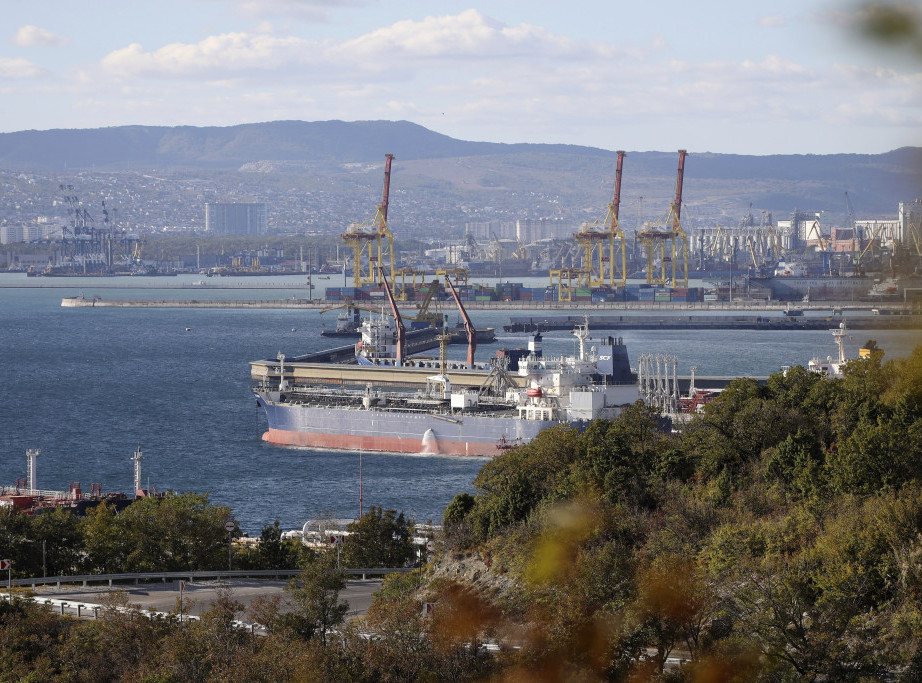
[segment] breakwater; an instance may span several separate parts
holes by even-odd
[[[531,333],[573,329],[587,320],[591,330],[710,330],[725,329],[748,330],[825,330],[846,322],[849,329],[900,329],[911,330],[922,329],[922,315],[871,315],[816,317],[801,317],[750,315],[689,316],[677,312],[672,314],[615,316],[601,315],[564,316],[544,318],[511,318],[510,324],[502,326],[505,333]]]
[[[561,311],[642,311],[664,312],[670,316],[677,312],[737,311],[742,312],[756,311],[782,313],[791,306],[786,302],[744,301],[660,302],[653,301],[609,302],[509,301],[465,301],[465,308],[469,310],[538,310]],[[325,309],[336,303],[324,300],[303,298],[270,299],[109,299],[97,296],[84,296],[63,297],[62,307],[144,308],[283,309]],[[806,313],[821,312],[840,314],[847,317],[853,315],[871,315],[876,309],[882,318],[888,315],[908,315],[914,310],[905,304],[885,304],[862,302],[823,302],[823,304],[803,304],[799,307]],[[454,310],[454,304],[448,302],[449,309]]]

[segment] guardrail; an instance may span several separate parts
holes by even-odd
[[[33,596],[25,599],[42,606],[62,616],[71,615],[81,618],[98,620],[101,610],[105,615],[106,611],[111,610],[125,614],[137,614],[152,619],[177,619],[180,623],[200,620],[199,616],[188,614],[176,614],[147,609],[104,606],[100,604]],[[232,625],[239,629],[248,631],[254,635],[266,636],[266,629],[261,623],[232,620]]]
[[[249,570],[157,572],[127,573],[117,574],[38,577],[12,580],[9,585],[20,587],[24,586],[55,585],[55,586],[80,584],[86,586],[96,583],[108,583],[109,587],[117,583],[139,583],[143,581],[151,581],[186,580],[190,581],[247,578],[290,578],[300,575],[303,570],[290,569],[292,570]],[[414,570],[410,568],[353,568],[342,570],[346,575],[352,577],[361,577],[362,581],[369,577],[379,577],[394,573],[407,573]]]

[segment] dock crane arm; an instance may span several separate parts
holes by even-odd
[[[385,292],[392,310],[397,330],[396,366],[403,366],[404,352],[406,341],[406,333],[402,318],[398,308],[385,273],[382,266],[380,271],[383,282],[385,288]]]
[[[458,307],[464,323],[465,329],[468,335],[467,367],[471,368],[474,364],[474,356],[476,349],[476,330],[465,309],[456,290],[449,277],[446,275],[446,281]]]
[[[626,153],[620,149],[617,153],[617,160],[615,180],[612,202],[609,206],[609,231],[610,235],[609,242],[609,284],[614,284],[613,270],[615,266],[614,240],[619,238],[621,249],[621,285],[625,286],[627,276],[626,253],[626,237],[620,226],[619,219],[621,184],[624,157]]]

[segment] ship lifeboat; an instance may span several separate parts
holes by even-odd
[[[526,391],[526,396],[530,398],[538,398],[542,397],[543,393],[541,388],[537,387],[529,387]]]

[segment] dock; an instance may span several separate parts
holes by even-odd
[[[852,330],[873,329],[902,329],[913,330],[922,329],[922,315],[901,314],[897,315],[869,315],[865,312],[846,315],[836,315],[827,317],[748,315],[693,316],[675,312],[653,315],[594,315],[539,317],[512,317],[509,324],[502,327],[505,333],[533,333],[559,330],[570,331],[587,320],[592,330],[756,330],[825,330],[845,322]]]
[[[538,310],[565,313],[569,311],[602,312],[634,311],[651,312],[671,317],[684,312],[744,313],[756,311],[781,313],[790,307],[790,302],[757,300],[737,300],[731,301],[673,302],[641,301],[581,302],[539,301],[464,301],[467,310],[524,311]],[[109,299],[98,296],[77,295],[63,298],[60,306],[79,308],[108,308],[261,309],[326,309],[333,303],[324,299],[308,298],[231,300],[227,299]],[[851,324],[852,316],[872,316],[882,318],[889,316],[912,316],[922,320],[922,312],[919,307],[897,302],[883,303],[875,302],[829,302],[797,304],[806,313],[802,318],[810,319],[809,312],[840,310]],[[876,310],[880,315],[872,314]]]

